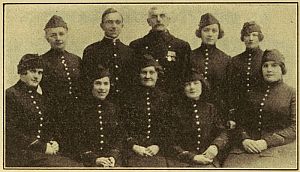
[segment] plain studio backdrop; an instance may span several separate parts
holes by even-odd
[[[134,40],[147,34],[150,29],[146,21],[148,9],[153,6],[159,6],[167,10],[171,18],[169,30],[173,35],[190,43],[192,49],[199,47],[202,41],[194,35],[197,28],[202,14],[211,13],[220,21],[222,27],[225,32],[225,36],[217,42],[217,47],[232,57],[246,50],[244,44],[240,39],[240,32],[244,22],[255,20],[262,27],[262,31],[265,37],[261,44],[261,49],[278,49],[285,56],[286,60],[287,73],[284,77],[284,81],[296,89],[297,73],[297,3],[227,3],[215,4],[203,3],[193,4],[188,4],[6,4],[4,7],[4,90],[16,83],[19,78],[17,71],[17,65],[20,59],[24,54],[31,53],[43,54],[51,48],[44,37],[44,26],[53,15],[57,15],[62,16],[67,23],[69,28],[69,38],[66,50],[81,57],[86,46],[103,38],[103,33],[99,25],[101,20],[101,16],[104,10],[110,7],[116,8],[124,16],[124,27],[120,37],[121,41],[127,44]]]

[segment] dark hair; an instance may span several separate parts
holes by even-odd
[[[107,17],[105,16],[111,13],[119,13],[122,19],[122,23],[123,21],[123,17],[121,13],[115,9],[113,8],[109,8],[105,10],[102,15],[101,22],[102,23],[104,22],[104,18]]]

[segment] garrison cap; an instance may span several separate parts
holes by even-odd
[[[162,70],[162,68],[158,61],[156,61],[152,55],[148,54],[143,54],[145,55],[140,55],[142,56],[138,59],[140,59],[140,63],[139,67],[140,69],[145,68],[150,66],[154,66],[157,69]]]
[[[243,42],[243,38],[244,36],[249,34],[253,32],[258,32],[259,34],[259,40],[262,41],[264,37],[263,33],[262,35],[261,27],[254,21],[248,21],[250,22],[245,22],[241,31],[241,39]]]
[[[218,24],[219,28],[219,32],[218,39],[220,39],[224,36],[224,32],[221,27],[219,21],[210,13],[205,13],[207,14],[203,14],[201,17],[199,25],[199,29],[200,30],[196,31],[196,35],[201,38],[201,30],[205,27],[209,25],[216,24]]]
[[[62,17],[55,15],[53,15],[45,26],[44,30],[48,28],[51,28],[62,27],[68,30],[67,24],[63,19]]]
[[[90,77],[91,82],[94,82],[95,80],[100,79],[106,77],[110,77],[110,73],[108,68],[103,67],[102,65],[98,65],[93,72],[93,73]]]

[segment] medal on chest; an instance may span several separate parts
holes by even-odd
[[[174,61],[176,61],[176,52],[174,51],[168,51],[167,54],[166,58],[169,62]]]

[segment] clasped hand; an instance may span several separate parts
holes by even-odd
[[[203,153],[198,155],[194,156],[193,161],[199,164],[203,164],[204,165],[212,163],[214,158],[217,156],[218,152],[218,148],[214,145],[210,145]]]
[[[152,156],[156,155],[159,151],[159,146],[157,145],[152,145],[147,147],[147,148],[142,146],[136,145],[134,145],[132,149],[133,149],[134,152],[142,156]]]
[[[59,144],[55,141],[51,141],[46,144],[46,149],[45,154],[48,154],[53,155],[57,154],[57,153],[59,150]]]
[[[114,167],[115,165],[115,159],[112,157],[101,157],[96,159],[96,164],[97,166],[110,167]]]
[[[267,145],[266,141],[261,139],[262,140],[256,140],[247,139],[243,140],[242,144],[246,152],[247,151],[249,153],[259,153],[266,149],[267,149]]]

